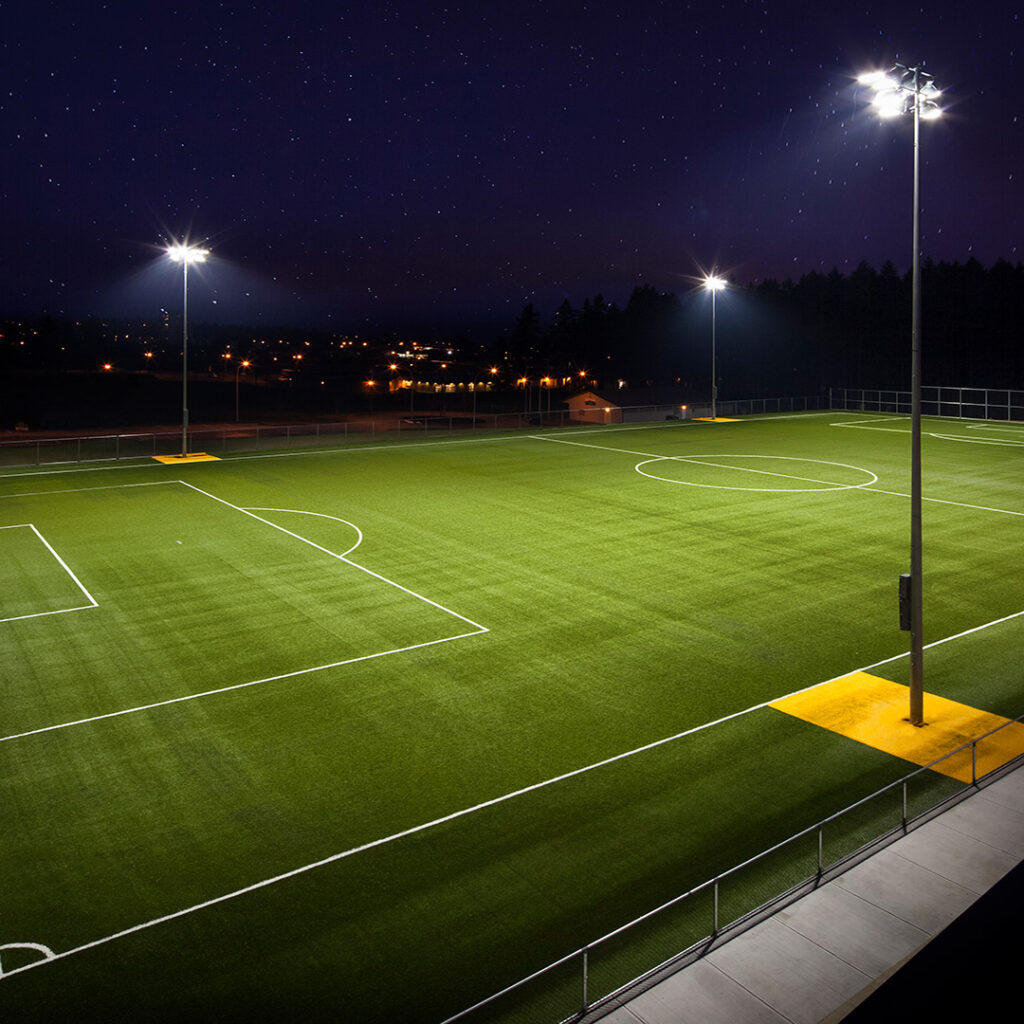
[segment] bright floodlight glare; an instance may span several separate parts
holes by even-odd
[[[891,88],[892,84],[887,73],[880,71],[872,71],[863,73],[859,75],[857,80],[860,84],[880,89]]]
[[[725,289],[727,283],[725,280],[713,275],[710,275],[705,278],[703,283],[706,290],[716,292]]]
[[[887,89],[876,94],[873,104],[881,117],[894,117],[902,115],[905,111],[906,105],[904,97],[897,91]]]
[[[873,71],[859,75],[857,82],[876,90],[872,103],[881,118],[893,118],[916,110],[919,119],[932,120],[941,117],[942,113],[936,102],[942,94],[935,84],[931,75],[918,68],[909,68],[897,64],[889,72]]]
[[[174,262],[186,264],[204,262],[210,251],[206,249],[181,243],[168,246],[166,250],[169,257]]]

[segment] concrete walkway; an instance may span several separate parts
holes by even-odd
[[[1024,768],[1018,768],[829,882],[602,1017],[604,1024],[830,1024],[842,1020],[1024,859]],[[981,929],[958,964],[968,977],[980,954],[1002,940]],[[1015,986],[1017,977],[1005,977],[1004,983]],[[944,978],[932,978],[932,989]]]

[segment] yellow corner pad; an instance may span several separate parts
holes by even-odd
[[[702,422],[741,422],[741,420],[736,418],[718,417],[692,417],[693,421]]]
[[[925,725],[917,728],[909,723],[909,687],[862,672],[858,672],[773,702],[770,707],[922,766],[929,764],[976,738],[1004,725],[1000,731],[977,745],[977,776],[982,775],[1001,766],[1024,752],[1024,725],[987,712],[925,692],[923,699]],[[964,782],[972,782],[971,750],[967,749],[934,765],[934,770]]]
[[[204,453],[198,452],[186,455],[152,456],[157,461],[164,464],[175,464],[192,463],[214,461],[220,461],[219,457]]]

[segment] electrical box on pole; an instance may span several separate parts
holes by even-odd
[[[912,629],[911,606],[911,599],[912,579],[911,574],[901,574],[899,580],[899,625],[901,630],[908,631]]]

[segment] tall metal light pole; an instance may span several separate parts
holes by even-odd
[[[717,384],[716,371],[716,294],[725,288],[727,284],[725,280],[714,275],[709,275],[704,278],[703,287],[711,293],[712,305],[711,387],[711,416],[712,420],[716,419]]]
[[[187,360],[188,336],[188,268],[191,263],[204,262],[210,250],[181,243],[166,247],[167,255],[173,262],[180,263],[183,269],[183,360],[182,383],[182,457],[188,457],[188,417],[187,384],[188,373]]]
[[[919,68],[897,64],[888,72],[872,72],[859,77],[858,81],[876,90],[873,103],[881,117],[894,117],[911,112],[913,116],[913,238],[912,271],[911,494],[911,547],[909,591],[910,669],[910,696],[909,721],[916,726],[923,726],[923,620],[921,432],[921,343],[920,320],[921,294],[920,267],[920,206],[919,185],[920,171],[919,148],[920,120],[938,118],[942,113],[936,102],[940,94],[931,76]]]

